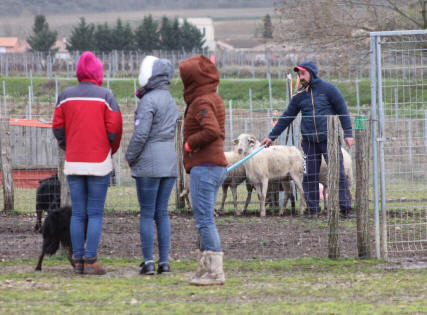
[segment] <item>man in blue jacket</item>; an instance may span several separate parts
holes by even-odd
[[[328,162],[327,149],[327,116],[332,115],[338,115],[344,132],[344,140],[350,148],[353,144],[352,125],[347,106],[342,94],[334,85],[321,79],[318,75],[318,71],[316,65],[310,61],[305,61],[295,67],[293,71],[297,72],[302,86],[297,91],[291,100],[287,108],[267,137],[260,144],[268,147],[284,131],[300,112],[302,113],[301,129],[302,139],[302,148],[304,152],[304,171],[303,186],[307,204],[307,208],[310,215],[315,215],[320,212],[319,197],[319,174],[322,154]],[[342,216],[348,216],[352,209],[348,185],[345,174],[341,150],[339,150],[340,154],[340,175],[339,188],[340,210]]]

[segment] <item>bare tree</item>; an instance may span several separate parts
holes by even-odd
[[[389,30],[426,28],[427,24],[426,17],[426,0],[299,0],[283,0],[276,10],[280,19],[275,34],[275,40],[297,49],[304,48],[304,52],[315,53],[319,57],[333,54],[337,63],[342,63],[343,59],[350,60],[355,64],[359,63],[368,54],[369,40],[369,32]]]
[[[398,0],[382,0],[378,1],[368,0],[342,0],[349,5],[356,6],[375,7],[392,12],[396,16],[397,20],[394,26],[406,26],[410,28],[414,28],[427,29],[427,17],[426,10],[427,0],[408,0],[404,1]],[[394,25],[389,25],[392,27]]]

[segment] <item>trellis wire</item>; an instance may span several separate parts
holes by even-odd
[[[287,51],[255,51],[251,50],[243,51],[199,51],[195,50],[190,52],[170,51],[154,51],[150,54],[171,60],[176,68],[181,61],[197,54],[216,55],[217,64],[223,78],[230,77],[250,77],[254,78],[259,77],[267,78],[277,71],[280,79],[282,69],[289,69],[295,65],[295,57]],[[28,77],[30,70],[38,75],[45,75],[50,78],[55,74],[62,73],[69,77],[73,77],[80,52],[54,55],[37,52],[17,53],[0,54],[0,75],[8,76],[13,75],[24,75]],[[147,53],[136,51],[112,51],[110,52],[95,52],[103,62],[105,70],[110,72],[111,78],[129,76],[136,77],[140,62]],[[337,64],[335,58],[326,56],[321,58],[314,58],[324,78],[329,79],[331,74],[338,73],[340,80],[344,79],[342,75],[342,64]],[[347,79],[355,79],[359,77],[368,75],[368,64],[363,65],[359,62],[352,64],[348,64]],[[314,57],[298,52],[300,60]]]

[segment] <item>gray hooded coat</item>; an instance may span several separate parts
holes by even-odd
[[[145,85],[138,91],[140,96],[142,96],[135,113],[135,128],[126,153],[126,159],[131,169],[131,173],[132,177],[177,177],[177,156],[174,141],[176,123],[179,117],[179,112],[175,102],[169,91],[169,87],[174,70],[172,65],[168,60],[153,58],[152,62],[142,63],[140,73],[151,73]]]

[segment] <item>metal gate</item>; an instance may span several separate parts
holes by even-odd
[[[427,92],[425,79],[427,72],[427,30],[375,32],[370,34],[371,52],[370,68],[372,108],[371,112],[373,124],[372,132],[373,172],[376,254],[378,258],[413,257],[427,257]]]

